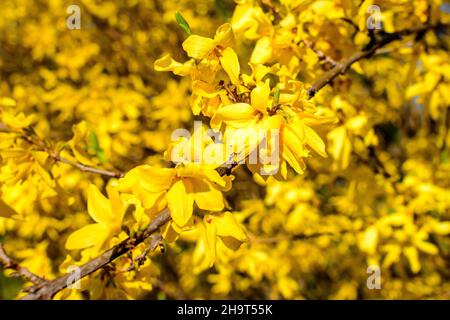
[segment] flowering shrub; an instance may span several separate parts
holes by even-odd
[[[176,299],[180,298],[299,299],[441,298],[449,295],[448,258],[450,254],[450,81],[449,39],[450,7],[443,1],[404,1],[214,0],[43,1],[3,0],[0,12],[0,259],[0,298],[49,299]]]

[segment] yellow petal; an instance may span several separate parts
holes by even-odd
[[[305,125],[304,126],[304,130],[305,134],[306,142],[308,145],[310,147],[320,155],[324,157],[328,157],[325,151],[325,145],[323,141],[319,135],[311,128]]]
[[[234,238],[242,242],[247,241],[247,236],[244,230],[235,217],[231,212],[226,212],[216,216],[211,216],[213,222],[217,228],[217,235],[225,237],[229,236]]]
[[[163,72],[170,71],[177,75],[184,76],[188,75],[192,69],[193,65],[192,61],[189,61],[185,63],[184,64],[176,61],[171,58],[170,55],[166,55],[155,61],[154,66],[155,70],[158,71]]]
[[[369,254],[374,254],[376,251],[377,246],[378,242],[378,231],[376,227],[372,226],[367,228],[363,234],[361,236],[361,240],[360,238],[359,245],[361,250],[368,253]]]
[[[16,105],[16,101],[11,98],[5,97],[1,98],[0,99],[0,106],[9,107],[15,107]]]
[[[223,177],[221,177],[219,173],[215,170],[209,169],[205,169],[203,172],[204,176],[211,182],[213,182],[217,184],[222,187],[224,187],[226,186],[226,182]]]
[[[115,225],[116,223],[115,217],[113,217],[111,205],[109,201],[98,189],[95,185],[91,184],[88,189],[88,211],[89,215],[93,218],[93,220],[99,223],[109,226]]]
[[[408,260],[412,272],[415,273],[419,272],[421,268],[421,265],[419,259],[418,252],[416,248],[411,246],[409,246],[405,248],[404,247],[403,252],[404,254]]]
[[[94,246],[99,246],[100,248],[109,236],[109,228],[101,224],[90,224],[76,231],[69,236],[67,240],[65,245],[66,249],[71,250],[76,250],[83,249]]]
[[[211,84],[207,83],[203,81],[197,80],[198,81],[193,81],[192,86],[192,92],[200,96],[208,98],[213,98],[219,95],[220,91],[216,90],[216,88]]]
[[[236,128],[241,128],[249,125],[256,113],[256,110],[250,105],[246,103],[238,103],[234,104],[228,105],[219,109],[215,114],[228,124]]]
[[[267,113],[267,109],[269,105],[270,86],[269,84],[270,80],[268,78],[267,80],[264,84],[260,84],[258,85],[252,90],[251,95],[251,103],[253,107],[263,113]]]
[[[195,194],[194,198],[197,205],[201,210],[219,211],[223,210],[224,206],[224,202],[222,192],[213,187],[213,185],[205,181],[197,180],[194,185]]]
[[[223,68],[228,75],[232,83],[236,85],[239,84],[240,80],[239,82],[240,67],[238,58],[236,54],[232,48],[228,47],[221,54],[220,58],[220,62]]]
[[[350,155],[352,150],[352,146],[347,134],[347,129],[343,126],[334,129],[328,133],[327,137],[330,143],[330,148],[334,159],[338,161],[339,167],[340,169],[344,169],[348,167],[350,160]]]
[[[156,193],[162,192],[168,189],[171,184],[173,178],[175,174],[175,170],[167,168],[158,168],[147,165],[142,166],[138,167],[138,173],[140,177],[139,182],[142,187],[148,191]]]
[[[107,191],[113,216],[117,226],[120,226],[122,222],[126,209],[125,205],[121,199],[119,193],[117,186],[113,186],[109,185],[108,187],[107,185]]]
[[[216,225],[205,221],[204,225],[205,225],[204,233],[205,257],[206,263],[208,267],[212,267],[215,261],[216,255],[216,248],[217,234]]]
[[[219,45],[224,48],[226,48],[233,45],[234,41],[234,34],[231,26],[229,23],[225,23],[218,28],[215,35],[214,39],[218,45]]]
[[[264,37],[260,39],[259,39],[256,44],[252,54],[251,57],[251,63],[256,64],[264,64],[267,62],[269,62],[272,56],[272,46],[271,39],[268,37]]]
[[[184,41],[182,45],[188,56],[200,60],[206,58],[213,50],[216,44],[216,42],[212,39],[196,35],[191,35]]]
[[[193,191],[193,187],[191,183],[188,179],[178,179],[172,186],[169,190],[167,195],[168,199],[168,206],[171,213],[171,217],[176,224],[181,227],[185,226],[189,221],[192,215],[193,211],[194,195]]]
[[[308,152],[304,148],[302,143],[298,136],[287,126],[283,132],[283,157],[291,166],[297,173],[302,174],[305,166],[303,158],[308,156]]]
[[[434,255],[438,254],[439,250],[437,246],[430,242],[424,241],[416,241],[415,244],[417,248],[423,252],[428,253],[426,254]]]

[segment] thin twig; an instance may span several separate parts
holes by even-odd
[[[160,233],[159,232],[150,236],[150,240],[149,243],[142,253],[136,257],[129,267],[125,270],[123,271],[127,272],[138,269],[138,268],[144,264],[149,253],[153,251],[160,245],[162,241],[162,237]]]
[[[92,167],[76,162],[70,160],[63,157],[58,154],[48,154],[57,162],[59,162],[67,164],[80,170],[81,171],[106,176],[119,178],[123,177],[123,173],[119,172],[116,172],[100,169]]]
[[[306,47],[310,49],[318,56],[319,60],[322,60],[331,65],[331,67],[335,67],[337,63],[335,60],[328,56],[322,51],[318,49],[316,49],[314,45],[312,43],[305,39],[302,39],[304,40],[300,40],[305,44]]]
[[[335,67],[328,71],[312,84],[308,89],[308,99],[313,98],[318,91],[331,82],[338,76],[346,73],[347,70],[355,63],[376,53],[377,50],[394,41],[400,40],[405,36],[422,33],[431,30],[436,30],[442,28],[448,28],[450,24],[437,24],[433,25],[425,25],[393,33],[380,32],[374,36],[376,40],[367,47],[348,58],[336,64]]]
[[[81,266],[72,272],[63,276],[47,282],[40,288],[22,298],[24,300],[34,300],[51,299],[55,294],[64,289],[70,284],[70,280],[79,276],[79,279],[83,278],[89,275],[107,265],[119,257],[126,253],[149,237],[165,224],[170,221],[170,213],[167,208],[156,216],[144,232],[139,236],[127,239],[110,249],[106,251],[97,257]]]
[[[21,266],[15,261],[8,256],[2,244],[0,242],[0,263],[5,269],[9,269],[14,270],[14,276],[18,276],[28,281],[29,281],[38,286],[40,286],[46,283],[46,280],[31,272],[28,268]]]

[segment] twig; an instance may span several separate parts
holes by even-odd
[[[356,62],[369,57],[376,53],[378,49],[396,40],[400,40],[405,36],[422,33],[431,30],[436,30],[442,28],[448,28],[450,24],[436,24],[432,25],[425,25],[393,33],[378,32],[375,36],[376,40],[372,42],[369,46],[365,48],[361,51],[356,53],[347,59],[336,64],[335,67],[330,70],[312,84],[308,89],[307,93],[309,99],[313,98],[318,91],[331,82],[338,76],[346,73],[350,66]]]
[[[24,279],[31,282],[37,286],[45,285],[46,280],[31,272],[28,268],[21,266],[15,261],[9,257],[4,249],[3,245],[0,242],[0,263],[5,269],[9,269],[14,270],[15,274],[13,275],[22,277]]]
[[[108,171],[106,170],[95,168],[76,162],[70,160],[63,157],[62,157],[58,154],[49,153],[50,156],[57,162],[65,163],[82,171],[100,175],[119,178],[123,177],[123,173],[119,172]]]
[[[335,67],[337,63],[335,60],[328,56],[323,52],[320,50],[315,48],[313,44],[307,40],[304,39],[300,41],[303,42],[307,48],[311,49],[314,53],[318,56],[319,60],[322,60],[329,64],[333,67]]]
[[[77,270],[63,276],[47,282],[40,288],[22,298],[24,300],[34,300],[51,299],[55,294],[64,289],[70,284],[70,279],[74,279],[78,275],[80,279],[85,277],[105,266],[119,257],[126,253],[149,237],[170,220],[170,213],[167,208],[156,216],[144,232],[140,235],[136,237],[127,239],[88,262],[81,266]]]
[[[133,262],[124,272],[128,272],[136,269],[145,263],[148,254],[152,251],[154,251],[161,242],[162,241],[162,237],[160,233],[159,232],[150,236],[150,241],[148,245],[144,250],[143,253],[136,257]]]
[[[132,238],[128,238],[119,244],[108,250],[92,260],[81,266],[78,270],[53,280],[46,283],[46,285],[22,298],[24,300],[34,300],[51,299],[55,294],[64,289],[69,285],[69,279],[74,279],[77,273],[80,279],[89,275],[107,265],[122,255],[127,253],[136,246],[157,232],[164,225],[171,220],[170,212],[168,208],[166,208],[157,215],[142,234]],[[221,176],[228,174],[238,164],[234,163],[227,167],[223,166],[216,169]]]

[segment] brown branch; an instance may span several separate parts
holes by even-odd
[[[141,243],[154,234],[164,225],[171,220],[170,212],[168,208],[166,208],[157,215],[142,234],[132,238],[131,237],[103,253],[97,257],[81,266],[80,269],[68,274],[48,282],[42,287],[34,291],[21,299],[26,300],[34,300],[51,299],[55,294],[64,289],[69,285],[69,280],[74,278],[77,272],[81,279],[104,267],[122,255],[127,253],[136,246]],[[227,165],[225,164],[217,169],[217,171],[221,176],[229,174],[238,164],[234,163]],[[156,244],[161,241],[156,242],[158,235],[154,239]],[[149,247],[151,247],[153,241],[151,241]]]
[[[6,269],[10,269],[14,271],[13,276],[18,276],[24,279],[33,283],[37,286],[41,286],[45,284],[46,280],[31,272],[28,268],[21,266],[15,261],[9,257],[4,249],[3,245],[0,242],[0,264]]]
[[[417,34],[422,34],[427,31],[432,30],[436,30],[442,28],[448,28],[450,24],[436,24],[430,25],[426,24],[421,26],[393,33],[386,33],[382,31],[374,34],[375,38],[375,41],[371,42],[369,46],[354,54],[350,57],[338,63],[330,70],[324,74],[309,87],[307,91],[308,99],[313,98],[318,91],[331,82],[340,75],[345,74],[352,64],[369,57],[376,53],[377,50],[396,40],[400,40],[405,36]]]
[[[80,171],[92,173],[110,177],[114,177],[119,178],[123,177],[123,173],[119,172],[115,172],[102,169],[100,169],[92,167],[76,162],[70,160],[63,157],[58,154],[54,153],[49,153],[50,157],[51,157],[57,162],[59,162],[67,164],[80,170]]]
[[[322,60],[331,65],[331,67],[335,67],[337,63],[335,60],[328,56],[322,51],[318,49],[316,49],[314,45],[310,42],[308,40],[302,39],[304,40],[300,40],[304,43],[306,47],[310,49],[318,56],[319,60]]]
[[[107,265],[119,257],[126,253],[149,237],[170,220],[170,213],[167,208],[156,216],[144,232],[140,235],[136,237],[127,239],[90,261],[79,267],[79,269],[63,276],[47,282],[40,288],[22,298],[24,300],[34,300],[51,299],[55,294],[64,289],[70,284],[70,280],[75,278],[79,273],[80,279],[89,275]]]
[[[128,268],[120,272],[128,272],[134,270],[136,270],[145,263],[148,254],[156,249],[158,245],[160,245],[162,241],[162,237],[160,233],[159,232],[150,236],[150,240],[148,246],[144,249],[143,253],[137,256]]]

